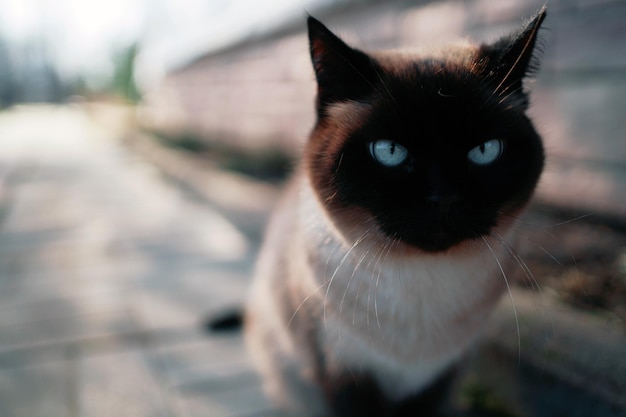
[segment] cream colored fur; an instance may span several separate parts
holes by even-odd
[[[306,347],[298,344],[299,333],[315,329],[314,334],[329,374],[366,372],[375,378],[389,398],[401,399],[420,390],[448,368],[475,342],[505,286],[505,275],[511,266],[511,257],[503,241],[511,248],[515,233],[510,224],[497,226],[492,237],[465,243],[442,254],[418,253],[384,237],[371,222],[365,221],[352,226],[334,224],[329,218],[301,170],[289,187],[273,218],[259,261],[247,311],[247,340],[256,363],[264,377],[269,395],[301,415],[319,415],[325,411],[307,406],[298,410],[300,402],[321,403],[322,394],[314,382],[316,361]]]

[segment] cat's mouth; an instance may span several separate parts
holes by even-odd
[[[404,239],[402,240],[413,245],[414,246],[427,252],[442,252],[447,250],[466,240],[456,237],[451,236],[443,230],[440,230],[427,236],[410,239]]]
[[[407,234],[401,237],[396,237],[403,243],[426,252],[432,253],[445,252],[469,240],[473,240],[478,238],[481,236],[475,236],[463,238],[451,236],[443,231],[439,231],[426,236],[418,236]]]
[[[390,238],[423,251],[433,253],[447,251],[456,246],[479,239],[490,234],[491,230],[495,226],[493,217],[485,215],[468,216],[460,214],[443,216],[439,214],[427,216],[422,213],[410,216],[404,213],[390,218],[378,219],[379,228]]]

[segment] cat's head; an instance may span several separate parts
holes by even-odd
[[[316,107],[318,118],[305,152],[305,165],[315,191],[337,229],[352,240],[375,233],[427,252],[439,252],[485,236],[512,217],[528,202],[542,171],[544,155],[541,139],[526,114],[529,101],[523,82],[535,67],[534,53],[538,30],[545,16],[544,8],[519,30],[491,44],[476,45],[464,44],[429,52],[413,53],[400,51],[368,54],[347,45],[318,21],[310,17],[308,23],[311,54],[318,86]]]

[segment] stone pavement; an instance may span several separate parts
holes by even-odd
[[[30,106],[0,113],[0,348],[0,417],[199,416],[212,417],[277,416],[262,396],[258,379],[251,370],[239,333],[206,333],[204,320],[242,303],[265,216],[276,196],[276,188],[212,168],[210,164],[162,148],[151,141],[128,137],[114,108]],[[496,314],[486,346],[467,362],[456,407],[448,416],[592,416],[597,417],[626,416],[626,339],[623,319],[573,310],[555,301],[551,288],[540,294],[514,289],[517,320],[507,296]],[[557,230],[572,224],[536,230],[533,243],[559,261],[589,246],[575,247],[577,241]],[[604,240],[578,225],[570,234],[592,240],[595,250],[626,246],[623,236]],[[529,219],[534,223],[556,224],[555,219]],[[543,235],[551,239],[537,244]]]
[[[16,108],[0,115],[0,366],[0,417],[113,416],[232,416],[259,415],[268,410],[248,363],[239,334],[207,337],[202,328],[202,318],[226,307],[242,303],[254,248],[245,235],[218,213],[198,203],[168,183],[152,166],[124,151],[110,130],[101,130],[80,109],[43,107]]]

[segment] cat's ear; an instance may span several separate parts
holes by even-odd
[[[317,103],[317,110],[320,117],[324,117],[326,108],[329,104],[351,100],[357,100],[366,96],[372,91],[373,82],[376,76],[376,65],[368,55],[356,49],[350,47],[315,18],[308,16],[308,29],[310,52],[318,86]]]
[[[523,79],[533,74],[538,67],[538,61],[536,57],[537,42],[539,29],[546,16],[546,6],[543,6],[536,15],[527,22],[518,30],[500,39],[492,44],[482,46],[479,53],[482,60],[486,58],[488,72],[487,76],[496,84],[496,90],[497,94],[516,93],[523,93],[522,88]]]

